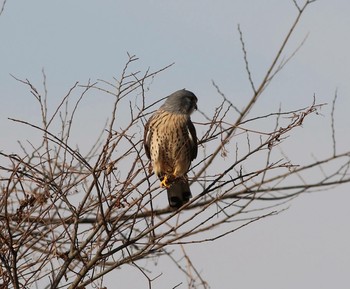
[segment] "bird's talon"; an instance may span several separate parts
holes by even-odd
[[[160,184],[161,187],[164,188],[169,188],[170,186],[170,182],[169,184],[168,179],[166,175],[165,175],[163,179]]]

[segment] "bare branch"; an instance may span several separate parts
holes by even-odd
[[[331,117],[331,125],[332,135],[333,151],[333,155],[335,158],[336,154],[336,145],[335,128],[335,119],[334,114],[335,110],[335,106],[337,98],[338,91],[336,89],[332,104]]]
[[[246,72],[247,72],[249,81],[252,89],[255,95],[256,93],[256,89],[254,83],[252,79],[251,72],[249,66],[248,58],[247,56],[247,52],[245,47],[245,43],[243,39],[243,34],[241,30],[240,25],[237,26],[237,27],[240,37],[241,44],[242,46],[243,56],[245,64]]]
[[[3,0],[3,2],[0,9],[0,17],[4,11],[5,5],[7,0]]]

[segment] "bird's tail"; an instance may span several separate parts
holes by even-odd
[[[181,179],[176,179],[176,181],[172,183],[170,187],[168,188],[167,189],[168,199],[170,207],[177,208],[181,207],[183,204],[187,203],[192,196],[187,179]]]

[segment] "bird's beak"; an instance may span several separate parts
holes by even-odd
[[[197,104],[194,105],[194,110],[198,110]]]

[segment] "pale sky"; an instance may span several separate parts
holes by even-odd
[[[53,107],[77,80],[84,83],[98,79],[110,80],[119,75],[127,58],[127,52],[140,58],[134,70],[151,68],[155,70],[175,62],[171,68],[157,76],[151,86],[150,102],[165,96],[178,89],[186,88],[195,92],[199,99],[198,105],[202,111],[212,111],[216,91],[211,82],[215,81],[232,102],[241,107],[248,101],[251,91],[245,70],[237,26],[239,23],[243,32],[253,77],[256,82],[260,81],[297,14],[292,0],[210,0],[193,0],[93,1],[89,0],[61,1],[36,0],[28,1],[8,0],[0,20],[0,131],[2,137],[0,151],[15,152],[19,149],[15,141],[35,138],[33,132],[9,121],[8,116],[31,121],[38,121],[38,111],[34,100],[24,86],[14,80],[10,74],[22,79],[27,79],[41,88],[43,68],[47,77],[49,101]],[[199,271],[212,288],[269,289],[285,289],[306,288],[311,289],[350,288],[350,209],[349,184],[328,191],[304,195],[292,201],[288,210],[278,215],[253,224],[227,237],[215,242],[187,247],[187,251]],[[293,52],[308,34],[307,40],[296,55],[277,77],[258,102],[253,113],[258,114],[276,111],[280,105],[287,110],[310,106],[314,93],[318,103],[328,103],[320,115],[310,117],[301,128],[292,133],[288,146],[293,162],[303,164],[309,160],[332,154],[330,119],[331,105],[335,90],[339,89],[336,110],[336,134],[339,152],[349,150],[350,64],[350,2],[346,0],[318,0],[307,9],[287,49],[288,54]],[[90,141],[83,136],[93,129],[97,136],[104,123],[106,108],[100,99],[91,98],[83,106],[79,140],[82,147]],[[107,278],[107,288],[114,288],[116,279],[124,289],[147,288],[147,282],[137,270],[123,269],[128,278],[122,278],[120,269]],[[184,278],[176,268],[160,261],[155,274],[163,273],[151,288],[172,288],[180,282],[185,282],[179,288],[187,288]],[[192,118],[196,120],[196,112]]]

